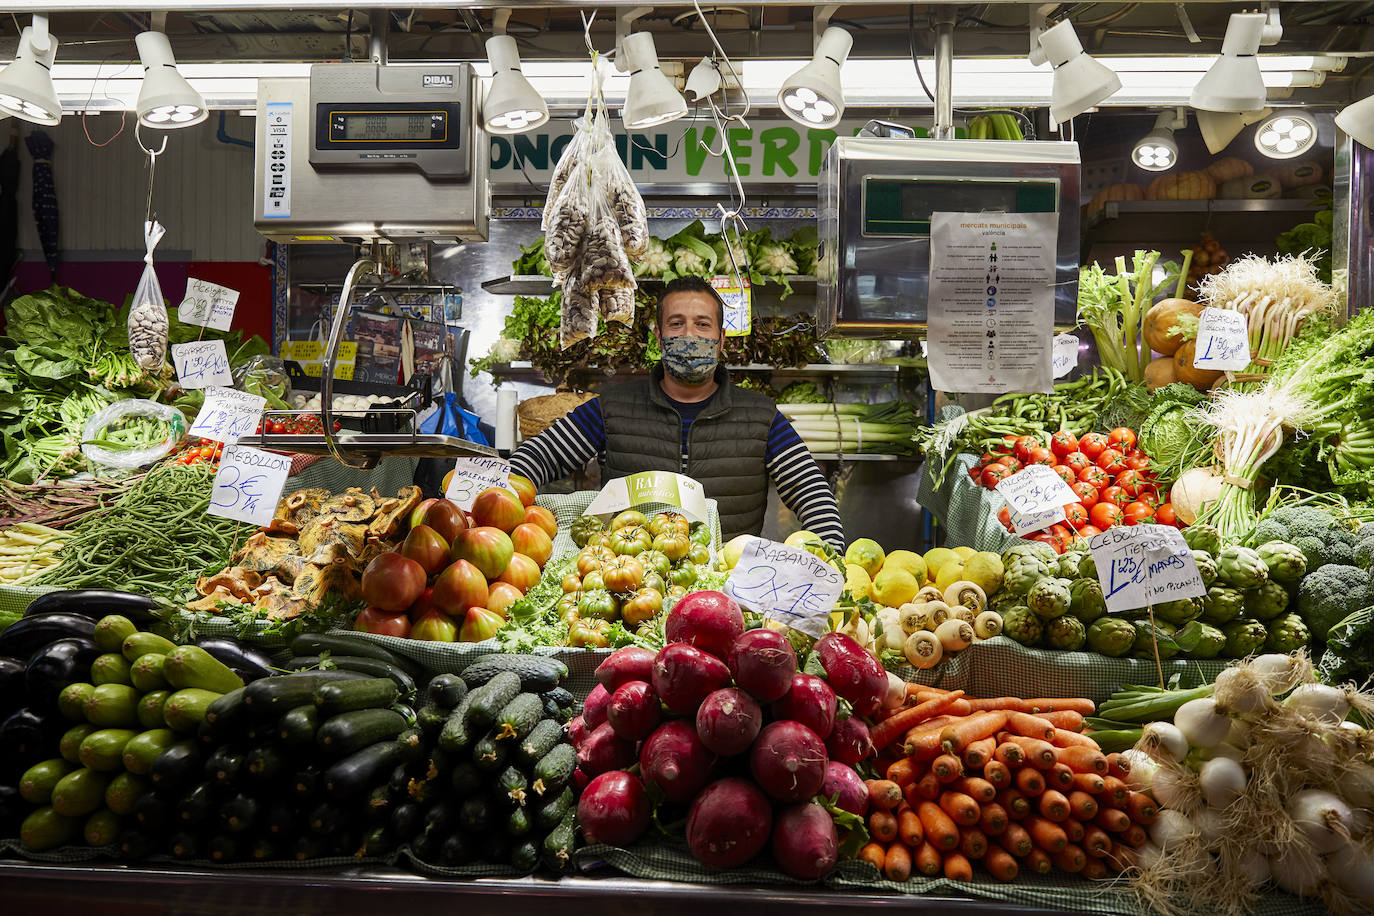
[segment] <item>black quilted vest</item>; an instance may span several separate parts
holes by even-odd
[[[689,429],[685,468],[681,459],[681,418],[660,387],[662,369],[656,366],[650,378],[628,381],[601,392],[599,398],[606,431],[606,450],[601,463],[603,481],[646,470],[665,470],[684,474],[702,483],[707,496],[717,501],[722,532],[727,540],[739,534],[760,534],[768,496],[765,450],[777,406],[764,395],[730,385],[727,370],[718,366],[715,378],[720,388]]]

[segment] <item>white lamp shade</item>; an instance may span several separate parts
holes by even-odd
[[[1297,110],[1281,111],[1266,119],[1256,128],[1254,139],[1256,149],[1268,157],[1276,159],[1292,159],[1308,151],[1317,142],[1318,130],[1316,122],[1309,115]]]
[[[788,117],[799,123],[812,128],[829,128],[835,126],[842,117],[845,105],[841,80],[841,69],[852,46],[852,37],[846,30],[832,26],[825,30],[817,44],[814,59],[784,81],[778,92],[779,106]]]
[[[1054,70],[1051,94],[1050,117],[1058,124],[1069,120],[1108,98],[1121,88],[1121,81],[1115,72],[1086,53],[1082,46],[1070,21],[1064,20],[1039,35],[1039,43]]]
[[[136,106],[137,115],[141,126],[157,129],[173,129],[191,126],[204,121],[208,116],[208,107],[199,92],[193,89],[177,69],[167,36],[158,31],[147,31],[136,36],[135,40],[144,69],[143,80]]]
[[[1256,55],[1258,51],[1266,19],[1265,14],[1232,14],[1229,21],[1220,56],[1193,89],[1190,100],[1193,107],[1200,110],[1242,112],[1254,111],[1265,107],[1266,90]]]
[[[1374,148],[1374,96],[1370,96],[1348,106],[1336,115],[1335,124],[1350,137],[1364,146]]]
[[[1178,160],[1178,152],[1172,129],[1155,129],[1137,142],[1132,152],[1132,160],[1136,166],[1148,171],[1165,171],[1175,166]]]
[[[486,48],[493,75],[491,85],[483,104],[483,115],[487,131],[497,134],[515,134],[531,130],[549,121],[548,105],[521,72],[519,53],[514,39],[503,34],[487,39]]]
[[[641,129],[670,122],[687,115],[688,107],[684,99],[660,69],[652,34],[648,32],[640,32],[626,36],[621,45],[621,66],[631,74],[626,94],[626,100],[621,112],[622,122],[627,129]]]
[[[55,59],[58,41],[49,34],[47,49],[40,54],[35,51],[32,41],[32,27],[25,27],[21,34],[14,61],[0,71],[0,114],[9,115],[41,125],[55,125],[60,122],[62,109],[52,80],[51,69]]]
[[[1271,109],[1266,107],[1255,111],[1243,112],[1217,112],[1205,110],[1196,110],[1196,115],[1201,134],[1210,153],[1215,154],[1226,148],[1245,127],[1266,117],[1271,113]]]

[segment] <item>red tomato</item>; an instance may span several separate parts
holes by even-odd
[[[981,477],[981,481],[984,486],[989,489],[995,489],[996,485],[1011,475],[1012,471],[1005,466],[1000,464],[992,464],[982,470]]]
[[[1127,469],[1124,455],[1116,449],[1109,448],[1102,451],[1096,459],[1097,466],[1105,471],[1110,475],[1114,476]]]
[[[1123,508],[1128,503],[1132,502],[1133,497],[1122,488],[1113,484],[1103,489],[1099,495],[1100,502],[1108,502]]]
[[[981,474],[983,469],[983,465],[975,464],[969,470],[969,474],[974,483],[979,483],[981,479]]]
[[[1080,503],[1085,509],[1089,509],[1099,501],[1099,492],[1093,484],[1082,481],[1070,485],[1071,489],[1079,498]]]
[[[1014,448],[1017,438],[1016,436],[1008,434],[1003,436],[1001,444],[994,446],[989,450],[1000,455],[1011,454]]]
[[[1015,532],[1010,517],[1010,510],[1008,506],[1004,506],[997,512],[997,518],[1006,529],[1010,532]]]
[[[1155,508],[1143,502],[1136,501],[1130,503],[1124,507],[1123,514],[1126,525],[1134,525],[1142,523],[1153,523]]]
[[[1066,430],[1060,430],[1052,436],[1050,446],[1055,455],[1063,457],[1078,451],[1078,440],[1072,433]]]
[[[1013,473],[1022,469],[1023,465],[1018,459],[1010,455],[1006,455],[993,462],[1008,468]]]
[[[1123,452],[1129,452],[1135,448],[1137,439],[1136,434],[1133,430],[1123,427],[1119,427],[1112,430],[1108,435],[1108,441],[1111,446],[1117,448]]]
[[[995,456],[990,452],[985,452],[980,458],[977,464],[977,467],[981,468],[995,461],[997,456]]]
[[[1032,449],[1040,447],[1041,444],[1037,437],[1030,435],[1023,435],[1015,438],[1014,449],[1015,456],[1024,464],[1030,463],[1028,457]]]
[[[1133,453],[1127,456],[1125,460],[1126,467],[1131,470],[1144,471],[1149,469],[1151,462],[1149,458],[1143,454],[1139,455]]]
[[[1133,497],[1139,497],[1141,492],[1146,487],[1146,482],[1139,471],[1128,468],[1117,475],[1114,483]]]
[[[1086,467],[1091,466],[1094,462],[1081,452],[1076,451],[1062,458],[1063,464],[1073,469],[1076,474]]]
[[[1092,465],[1079,472],[1078,477],[1080,482],[1090,484],[1099,491],[1105,489],[1110,483],[1110,477],[1107,472],[1094,465]]]
[[[1087,508],[1081,503],[1072,503],[1064,506],[1067,522],[1073,529],[1079,530],[1089,523],[1089,518]]]
[[[1145,486],[1141,488],[1138,500],[1157,507],[1164,501],[1154,486]]]
[[[1159,505],[1155,509],[1155,520],[1158,524],[1178,527],[1178,521],[1175,511],[1170,501]]]
[[[1071,486],[1077,481],[1077,475],[1074,470],[1064,465],[1053,465],[1052,470],[1067,484]]]
[[[1109,445],[1107,437],[1099,433],[1090,433],[1079,439],[1079,450],[1091,460],[1095,460]]]
[[[1090,537],[1101,533],[1101,529],[1092,524],[1088,524],[1079,529],[1078,533],[1079,539],[1086,539]]]
[[[1061,537],[1067,537],[1072,535],[1072,529],[1065,523],[1054,523],[1049,530],[1051,534]]]
[[[1028,540],[1038,541],[1048,545],[1058,553],[1063,554],[1064,548],[1060,541],[1060,539],[1049,533],[1045,532],[1040,532],[1028,536]]]
[[[1023,464],[1039,464],[1052,467],[1055,463],[1055,457],[1049,449],[1042,447],[1036,447],[1031,449],[1028,455],[1028,459],[1023,459]]]
[[[1102,501],[1092,507],[1089,513],[1091,523],[1101,529],[1106,529],[1118,525],[1122,522],[1123,514],[1121,509],[1113,503]]]

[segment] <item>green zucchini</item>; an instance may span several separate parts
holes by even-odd
[[[504,706],[497,715],[495,740],[520,740],[530,733],[543,717],[543,703],[539,696],[533,693],[521,693]]]
[[[322,750],[334,757],[342,757],[369,745],[394,737],[407,728],[404,719],[391,709],[365,708],[340,713],[325,721],[316,732],[315,744]]]
[[[269,805],[262,818],[261,823],[263,829],[274,838],[280,839],[294,835],[296,831],[296,824],[298,817],[294,805],[288,801],[279,800]]]
[[[552,719],[543,719],[526,735],[517,748],[515,756],[522,765],[532,766],[564,738],[564,731],[561,725]]]
[[[325,845],[318,837],[311,835],[303,835],[298,837],[292,848],[291,857],[298,861],[306,861],[323,857],[326,851]]]
[[[171,695],[171,691],[161,690],[145,693],[139,701],[136,708],[136,718],[141,727],[147,729],[156,729],[165,727],[165,720],[163,711],[166,701]]]
[[[504,742],[498,742],[492,734],[488,734],[474,746],[472,753],[472,760],[479,768],[489,772],[496,772],[504,766],[508,753],[508,744]]]
[[[568,673],[567,666],[559,660],[544,656],[495,654],[482,657],[463,670],[462,677],[470,689],[488,683],[498,674],[504,672],[514,673],[519,677],[522,690],[539,693],[555,688]]]
[[[368,798],[365,808],[365,815],[368,820],[375,823],[384,823],[389,821],[393,810],[395,806],[389,786],[379,786],[374,788]]]
[[[419,676],[421,670],[416,663],[373,643],[352,637],[336,636],[319,633],[303,633],[294,639],[290,648],[292,653],[298,656],[318,655],[327,651],[332,656],[367,657],[383,661],[400,668],[415,676]]]
[[[503,671],[498,673],[482,686],[473,691],[473,698],[467,707],[466,716],[469,726],[479,730],[489,728],[503,708],[520,693],[520,677],[512,671]]]
[[[154,847],[150,836],[142,829],[130,828],[121,833],[119,840],[119,855],[121,859],[135,861],[145,858],[152,853]]]
[[[365,833],[359,850],[360,854],[365,857],[378,857],[387,855],[396,849],[396,843],[388,827],[384,825],[377,825]]]
[[[234,746],[225,745],[216,749],[206,760],[204,768],[204,777],[222,789],[228,789],[236,783],[245,761],[244,755]]]
[[[573,857],[576,847],[576,809],[572,808],[566,812],[562,820],[545,838],[541,846],[541,859],[548,868],[560,874],[570,873],[575,865]]]
[[[227,863],[237,861],[241,856],[240,844],[235,837],[225,834],[218,834],[210,838],[208,845],[209,857],[212,861],[219,863]]]
[[[139,775],[144,775],[148,773],[158,754],[177,741],[176,737],[170,729],[158,728],[149,730],[137,735],[124,746],[122,756],[122,765],[126,771]]]
[[[171,838],[169,849],[171,855],[178,860],[194,860],[201,855],[202,846],[200,838],[196,833],[189,831],[177,831]]]
[[[40,806],[49,804],[54,786],[75,768],[71,762],[61,758],[55,758],[37,763],[30,767],[22,774],[18,786],[20,797],[31,804]]]
[[[165,654],[177,648],[176,644],[161,636],[149,632],[137,631],[127,636],[121,645],[121,651],[127,661],[133,663],[142,655],[150,653]]]
[[[395,806],[390,817],[389,824],[395,836],[402,841],[408,841],[419,834],[423,826],[425,811],[423,807],[411,801],[406,801]]]
[[[316,689],[323,684],[338,681],[365,679],[365,675],[349,671],[337,671],[321,672],[314,671],[277,677],[261,678],[244,687],[243,701],[247,709],[255,715],[280,715],[291,708],[313,702]]]
[[[197,688],[221,694],[227,693],[244,686],[243,680],[226,665],[201,647],[193,645],[183,645],[165,653],[160,675],[174,688]]]
[[[313,833],[320,836],[329,836],[335,833],[344,826],[344,813],[338,806],[328,802],[322,802],[313,809],[307,819],[308,829]]]
[[[365,790],[381,782],[388,771],[399,760],[401,750],[394,741],[383,741],[357,751],[332,765],[324,774],[324,789],[335,798],[346,798],[359,795]]]
[[[437,801],[445,790],[445,785],[437,780],[423,775],[412,779],[408,782],[407,791],[410,797],[416,802],[423,805]]]
[[[533,841],[527,840],[515,844],[509,855],[508,861],[511,866],[523,874],[534,871],[539,862],[540,853],[539,846]]]
[[[421,731],[416,727],[410,726],[401,731],[396,737],[396,741],[403,754],[402,759],[408,761],[416,760],[422,755],[427,743]]]
[[[281,741],[287,746],[293,748],[303,748],[314,744],[320,720],[315,706],[311,703],[295,707],[285,713],[279,721],[278,731]]]
[[[432,862],[437,859],[442,848],[442,840],[436,835],[422,832],[410,842],[410,851],[417,860],[424,862]]]
[[[417,714],[417,725],[426,736],[433,736],[439,734],[450,715],[451,711],[433,703],[429,703],[421,707]]]
[[[450,778],[450,784],[453,791],[459,796],[466,796],[476,792],[486,783],[486,776],[470,761],[460,761],[453,768]]]
[[[248,708],[245,702],[246,687],[229,691],[211,704],[206,710],[205,721],[216,736],[224,738],[234,735],[248,713]]]
[[[214,782],[206,781],[198,784],[183,796],[176,804],[177,817],[181,823],[192,826],[200,824],[214,811],[217,801]]]
[[[131,684],[137,689],[145,693],[155,690],[166,690],[171,686],[163,674],[163,666],[165,662],[165,656],[154,653],[147,653],[139,658],[131,667],[129,678]]]
[[[389,678],[368,678],[363,680],[321,684],[314,693],[314,702],[321,715],[330,716],[353,710],[383,708],[389,706],[397,700],[398,692],[395,682]]]
[[[271,787],[287,770],[287,760],[277,748],[270,744],[252,749],[246,756],[245,761],[247,771],[252,780],[262,787]]]
[[[106,790],[104,802],[106,807],[115,814],[122,816],[131,814],[139,798],[150,790],[147,782],[138,776],[127,772],[122,772],[112,778]]]
[[[521,808],[525,805],[527,798],[528,781],[524,773],[514,766],[507,766],[497,776],[497,789],[507,803]]]
[[[160,791],[174,791],[190,783],[197,778],[201,764],[201,753],[195,741],[183,740],[166,748],[154,760],[149,770],[149,776],[153,785]]]
[[[488,801],[484,796],[476,795],[464,800],[459,809],[458,820],[460,828],[470,834],[475,835],[483,834],[492,826],[494,814]]]
[[[142,796],[134,806],[134,816],[140,831],[149,836],[158,834],[169,826],[172,818],[173,810],[170,802],[155,793],[149,793]]]
[[[455,807],[442,803],[436,803],[431,806],[426,813],[423,820],[422,832],[431,835],[445,836],[453,830],[457,815]]]
[[[79,754],[80,745],[88,735],[98,730],[98,726],[88,723],[83,723],[71,726],[62,736],[59,742],[59,755],[68,762],[74,765],[79,765],[80,761]]]
[[[302,802],[314,800],[322,789],[323,770],[316,764],[308,764],[297,769],[293,777],[290,789],[292,796]]]
[[[576,765],[576,753],[570,744],[559,744],[537,762],[532,773],[533,777],[531,787],[537,795],[543,796],[559,792],[568,782]]]
[[[427,698],[429,702],[446,710],[453,710],[468,692],[468,685],[460,675],[448,673],[443,673],[432,678],[427,687]]]
[[[476,695],[475,691],[467,694],[450,715],[440,731],[438,741],[439,747],[452,753],[461,752],[469,746],[474,737],[468,721],[468,709]]]
[[[407,696],[413,695],[417,689],[415,680],[406,670],[384,661],[367,657],[342,655],[325,658],[317,656],[301,656],[290,659],[285,666],[290,671],[312,671],[322,665],[333,666],[326,669],[356,672],[368,677],[386,677],[392,679],[403,694]]]
[[[279,844],[269,837],[260,837],[251,844],[249,851],[250,857],[257,861],[272,861],[281,858],[281,852]]]
[[[439,854],[439,861],[441,865],[452,867],[462,866],[472,861],[478,854],[477,843],[462,832],[454,832],[445,839]]]
[[[220,698],[223,694],[206,689],[193,687],[178,690],[167,699],[163,707],[163,714],[166,726],[180,733],[194,733],[204,719],[209,706],[215,700]]]
[[[562,793],[539,809],[536,815],[536,825],[539,829],[547,831],[556,827],[567,813],[573,807],[575,800],[571,787],[565,787]]]

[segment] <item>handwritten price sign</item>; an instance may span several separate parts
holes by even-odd
[[[172,345],[171,351],[180,384],[187,389],[198,389],[214,386],[231,386],[233,382],[224,342],[219,340]]]
[[[1169,526],[1147,524],[1113,528],[1092,537],[1089,544],[1109,612],[1132,610],[1170,601],[1205,596],[1206,590],[1191,552],[1179,531]]]
[[[223,331],[229,329],[240,293],[235,290],[199,279],[189,277],[185,295],[178,308],[178,317],[181,322]]]
[[[230,388],[218,387],[208,387],[206,391],[204,404],[188,434],[230,445],[243,436],[251,434],[255,431],[266,403],[265,398]]]
[[[845,582],[843,575],[823,560],[805,551],[762,538],[756,538],[748,543],[726,582],[725,591],[746,607],[817,638],[829,630],[828,616],[843,590]]]
[[[1204,309],[1199,319],[1196,347],[1193,364],[1195,368],[1223,371],[1245,370],[1250,361],[1248,330],[1245,315],[1237,311],[1209,307]]]
[[[1070,374],[1078,366],[1080,349],[1080,341],[1078,337],[1072,334],[1060,334],[1053,338],[1052,360],[1053,366],[1053,378],[1058,379]]]
[[[452,501],[465,511],[470,511],[476,496],[486,489],[493,487],[510,488],[509,478],[510,472],[510,463],[502,458],[456,458],[454,472],[445,493],[446,498]]]
[[[1049,466],[1034,464],[1004,479],[995,488],[1004,497],[1011,511],[1012,521],[1016,534],[1037,530],[1047,525],[1065,518],[1064,506],[1078,501],[1078,497]]]
[[[231,445],[225,448],[215,477],[207,513],[259,526],[267,525],[272,519],[285,486],[291,463],[290,457],[243,446]]]

